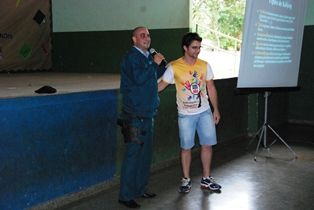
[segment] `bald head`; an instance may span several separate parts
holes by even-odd
[[[147,28],[142,26],[141,26],[134,28],[132,35],[132,39],[135,46],[144,51],[147,51],[150,46],[151,40],[149,32]]]
[[[139,33],[140,30],[141,32],[141,29],[145,29],[149,30],[145,27],[143,26],[139,26],[135,28],[134,27],[132,34],[132,36],[134,36]]]

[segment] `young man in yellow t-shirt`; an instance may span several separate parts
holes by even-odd
[[[183,36],[181,45],[183,50],[184,56],[170,63],[167,69],[158,85],[158,91],[161,91],[170,84],[175,84],[176,88],[176,95],[178,114],[178,121],[180,141],[181,153],[182,177],[179,192],[184,193],[188,193],[191,188],[190,170],[191,160],[191,150],[195,143],[195,131],[197,131],[201,147],[201,159],[203,171],[201,182],[201,187],[205,189],[216,190],[220,190],[221,186],[215,182],[211,174],[212,146],[217,144],[215,124],[218,124],[220,117],[218,106],[218,99],[216,90],[213,79],[214,75],[210,66],[207,62],[198,58],[200,51],[202,38],[196,33],[188,33]],[[211,110],[209,100],[210,100],[213,110]]]

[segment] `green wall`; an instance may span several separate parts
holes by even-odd
[[[312,0],[307,0],[308,4],[307,5],[307,10],[305,18],[305,25],[314,25],[314,1]]]
[[[314,55],[313,51],[314,47],[314,25],[309,26],[305,26],[304,32],[302,49],[300,67],[299,78],[299,82],[300,90],[289,93],[289,97],[288,104],[289,102],[288,114],[288,118],[290,121],[304,123],[314,124],[314,73],[313,69],[314,63]]]
[[[143,25],[148,27],[151,29],[160,29],[183,28],[188,27],[189,23],[189,0],[160,0],[156,1],[146,0],[133,0],[129,1],[121,0],[65,0],[52,0],[53,26],[53,32],[72,32],[95,31],[113,31],[130,30],[139,25]]]
[[[131,41],[131,30],[127,30],[125,31],[107,31],[85,32],[61,32],[52,34],[53,42],[53,71],[62,72],[77,72],[88,73],[92,72],[103,73],[120,73],[119,67],[120,61],[122,57],[130,48],[132,46]],[[188,28],[179,28],[177,29],[154,29],[150,30],[152,38],[151,46],[162,53],[169,60],[179,57],[181,55],[180,42],[182,35],[188,31]]]
[[[103,73],[119,73],[119,64],[122,57],[131,46],[131,33],[133,29],[138,26],[145,26],[149,28],[152,38],[152,47],[163,54],[169,61],[181,55],[180,46],[180,41],[183,34],[189,30],[189,6],[190,0],[174,0],[170,1],[166,0],[153,1],[147,0],[133,0],[129,2],[122,0],[91,0],[87,1],[83,0],[55,0],[51,2],[52,6],[52,26],[53,30],[52,39],[53,50],[52,53],[53,71],[64,72],[77,72],[88,73],[92,72]]]
[[[217,133],[219,141],[226,141],[241,137],[247,135],[248,122],[248,95],[242,94],[237,94],[235,90],[237,81],[236,77],[231,79],[215,80],[215,84],[217,89],[218,95],[219,104],[221,115],[221,120],[217,127]]]

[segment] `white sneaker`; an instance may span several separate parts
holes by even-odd
[[[221,186],[215,182],[214,178],[213,177],[209,177],[207,178],[202,178],[201,181],[201,188],[205,189],[209,189],[214,191],[222,189],[221,188]]]
[[[191,188],[191,179],[189,178],[182,178],[181,181],[181,186],[179,188],[179,192],[182,193],[186,193],[190,192]]]

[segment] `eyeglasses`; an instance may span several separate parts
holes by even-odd
[[[142,39],[146,38],[150,38],[150,34],[141,33],[140,35],[139,33],[139,37]]]
[[[201,46],[190,46],[190,48],[194,49],[192,50],[201,49]]]

